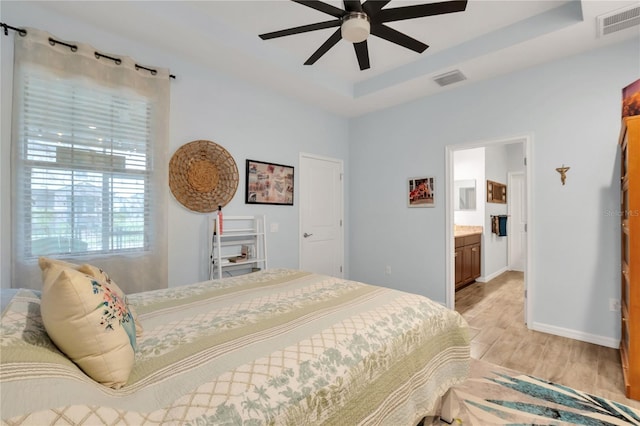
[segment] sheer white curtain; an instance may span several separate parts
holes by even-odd
[[[139,68],[131,58],[104,53],[86,44],[61,40],[45,32],[28,28],[26,36],[15,35],[15,50],[12,139],[12,287],[42,288],[38,259],[42,255],[80,264],[90,263],[103,269],[128,293],[167,287],[167,237],[169,85],[169,70],[152,67],[154,72]]]

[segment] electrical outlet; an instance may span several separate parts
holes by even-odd
[[[620,301],[617,299],[609,299],[609,307],[610,311],[617,312],[619,312],[621,307],[620,306]]]
[[[391,275],[391,266],[389,265],[388,264],[385,268],[385,274],[387,275]]]

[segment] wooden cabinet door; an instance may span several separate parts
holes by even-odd
[[[455,286],[456,290],[473,281],[480,276],[481,260],[481,235],[476,235],[460,236],[455,238]]]
[[[622,250],[621,255],[621,336],[620,349],[625,385],[625,391],[627,398],[640,400],[640,246],[640,192],[640,115],[623,118],[623,125],[619,141],[621,149],[621,201],[620,210],[622,214],[621,233]]]
[[[472,246],[463,246],[462,265],[462,280],[464,283],[469,282],[472,278],[472,260],[473,256],[472,251]]]
[[[471,246],[471,278],[475,279],[481,276],[481,248],[480,244],[475,244]]]

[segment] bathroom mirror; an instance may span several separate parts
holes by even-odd
[[[461,210],[476,210],[476,183],[474,179],[469,179],[467,180],[460,180],[454,181],[454,210],[460,211]]]

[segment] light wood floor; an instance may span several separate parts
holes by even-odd
[[[640,402],[625,398],[619,351],[615,349],[535,331],[529,330],[524,323],[523,273],[510,271],[486,283],[474,283],[456,292],[456,309],[467,321],[471,329],[471,353],[472,357],[531,375],[629,405],[640,409]]]

